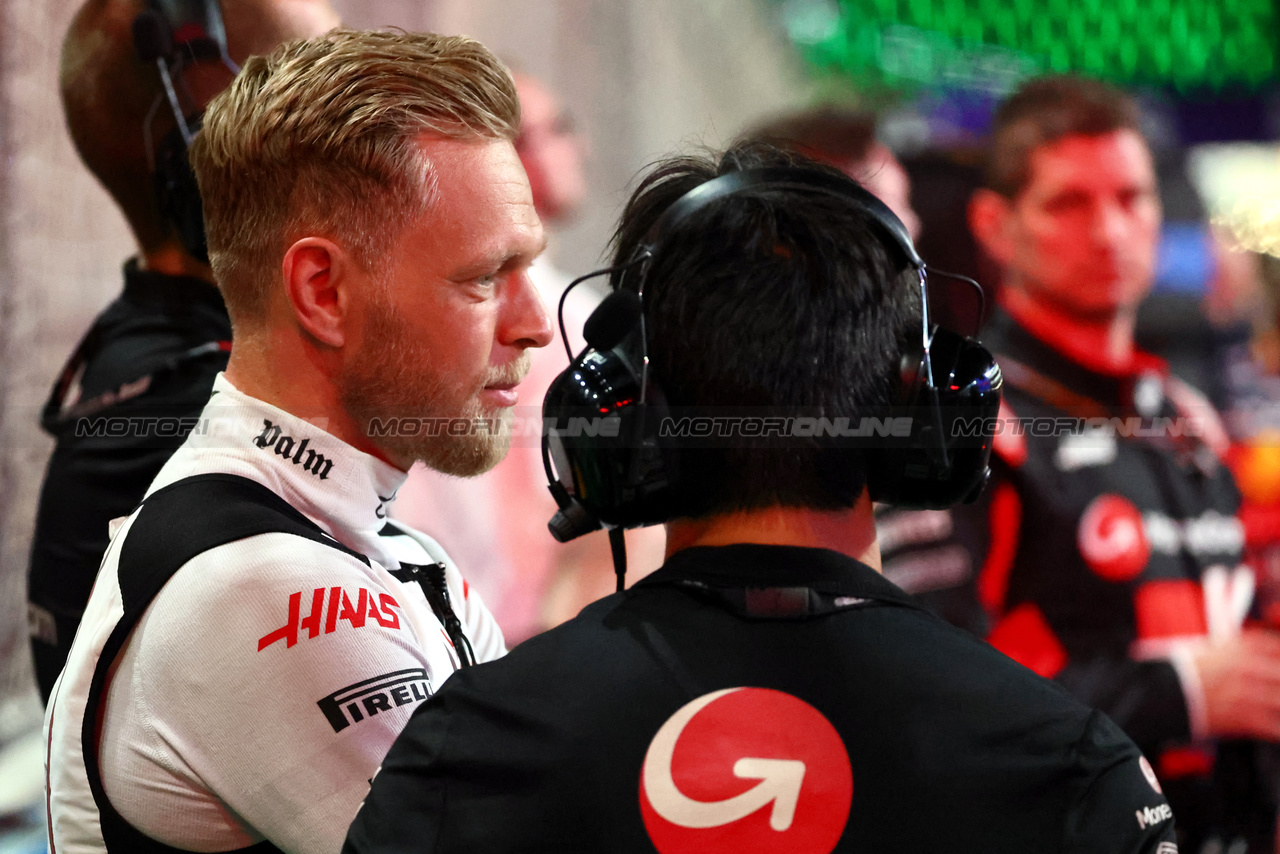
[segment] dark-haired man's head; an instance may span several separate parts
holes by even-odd
[[[663,236],[644,282],[644,306],[653,374],[673,410],[712,415],[736,408],[783,417],[800,414],[856,419],[889,402],[905,333],[919,323],[919,300],[910,275],[854,202],[830,192],[762,187],[711,203]],[[833,510],[853,507],[866,484],[861,460],[856,453],[825,451],[815,440],[737,440],[729,447],[680,449],[680,501],[688,516],[705,516],[778,506]],[[644,178],[626,207],[614,240],[616,262],[630,260],[660,215],[681,195],[722,174],[764,167],[799,166],[822,170],[854,185],[839,171],[763,143],[744,141],[718,157],[685,157],[662,163]]]
[[[906,226],[913,239],[919,236],[920,220],[910,203],[910,183],[907,173],[891,151],[876,139],[877,121],[874,114],[825,106],[777,117],[752,131],[747,136],[781,147],[794,150],[806,156],[833,166],[856,180],[888,205]]]
[[[1053,306],[1058,314],[1098,320],[1134,310],[1149,288],[1153,276],[1161,215],[1153,160],[1140,130],[1138,106],[1125,94],[1099,81],[1068,75],[1040,77],[1022,86],[998,109],[993,126],[984,188],[976,193],[968,210],[971,227],[983,246],[1003,267],[1012,298],[1025,298]]]
[[[138,60],[131,33],[134,19],[148,5],[142,0],[88,0],[77,12],[63,42],[60,63],[60,89],[68,130],[81,159],[109,192],[126,217],[144,256],[181,249],[177,237],[160,213],[154,195],[145,129],[151,115],[153,141],[157,142],[175,125],[167,104],[159,103],[163,92],[156,67]],[[242,63],[249,55],[266,53],[283,41],[317,35],[340,23],[328,0],[220,0],[231,59]],[[175,82],[180,95],[192,109],[200,109],[231,82],[232,72],[217,60],[191,63]]]

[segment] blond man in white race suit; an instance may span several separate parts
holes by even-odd
[[[469,39],[419,34],[338,31],[250,60],[231,88],[211,104],[191,155],[204,200],[212,264],[234,326],[232,359],[191,436],[160,473],[138,511],[118,523],[82,626],[47,712],[50,843],[58,852],[336,852],[380,761],[413,710],[459,667],[503,655],[503,636],[486,608],[433,539],[386,520],[388,506],[415,460],[459,476],[483,472],[504,455],[510,431],[501,430],[528,364],[527,350],[550,340],[550,320],[526,271],[546,243],[513,145],[520,111],[509,73],[486,49]]]

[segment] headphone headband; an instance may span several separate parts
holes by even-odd
[[[863,457],[867,487],[873,500],[920,508],[943,508],[975,497],[986,479],[992,434],[977,435],[955,429],[959,419],[977,415],[985,426],[998,412],[1000,375],[992,355],[975,341],[929,324],[924,266],[904,225],[885,204],[851,179],[807,166],[743,170],[708,180],[679,197],[659,215],[627,263],[597,272],[638,277],[635,288],[616,287],[588,321],[588,346],[552,384],[545,397],[543,413],[555,425],[543,436],[543,460],[550,488],[560,509],[548,526],[560,542],[607,526],[621,589],[625,560],[621,529],[660,522],[682,514],[680,449],[658,427],[669,414],[663,390],[650,377],[643,299],[653,257],[661,254],[669,235],[699,211],[720,200],[758,190],[814,191],[844,199],[865,216],[876,239],[918,274],[922,307],[921,345],[905,352],[893,404],[909,415],[910,436],[897,437]],[[613,422],[610,431],[582,432],[572,422],[603,414]]]
[[[218,60],[235,75],[240,70],[228,53],[226,31],[219,0],[149,0],[133,21],[132,30],[135,52],[141,62],[155,65],[163,90],[145,120],[143,129],[158,210],[174,229],[185,249],[196,259],[207,262],[208,258],[201,199],[196,179],[190,167],[188,149],[199,124],[200,104],[188,104],[196,110],[189,112],[180,99],[174,78],[193,61]],[[158,106],[167,100],[176,128],[157,148],[153,137],[152,122]]]
[[[167,26],[170,37],[170,54],[165,58],[174,61],[181,61],[181,50],[186,49],[194,59],[222,60],[234,66],[229,57],[225,24],[218,0],[148,0],[147,7],[160,16]]]
[[[917,270],[922,270],[925,265],[916,250],[905,226],[887,205],[852,179],[811,168],[799,167],[770,167],[731,172],[705,182],[687,192],[668,207],[652,226],[646,236],[643,251],[653,252],[663,236],[698,212],[719,200],[751,189],[772,190],[815,190],[847,200],[868,217],[901,252],[905,262]]]

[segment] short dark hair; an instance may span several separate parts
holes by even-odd
[[[1098,136],[1122,130],[1131,130],[1141,134],[1140,111],[1135,101],[1122,91],[1098,80],[1074,75],[1049,75],[1035,78],[1024,84],[999,106],[994,119],[984,177],[984,186],[1008,198],[1014,198],[1024,189],[1029,179],[1030,159],[1035,149],[1070,135]]]
[[[866,160],[875,146],[877,121],[874,114],[827,105],[775,117],[747,133],[746,137],[798,152],[819,161],[846,168],[851,164],[859,164]]]
[[[735,409],[858,419],[890,403],[906,336],[919,325],[918,281],[854,204],[834,194],[774,187],[747,191],[708,205],[665,235],[645,278],[644,305],[653,375],[673,410],[700,415]],[[678,448],[679,477],[676,500],[680,516],[695,517],[778,505],[835,511],[853,506],[865,486],[864,463],[857,451],[835,451],[813,439],[736,440],[730,445]],[[661,214],[684,193],[722,174],[765,167],[804,166],[857,186],[840,171],[758,141],[742,141],[718,156],[679,157],[659,164],[645,176],[627,204],[612,243],[617,264],[632,258]],[[615,274],[615,285],[635,287],[635,276]]]

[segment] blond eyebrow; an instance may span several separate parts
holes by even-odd
[[[519,251],[514,252],[502,250],[496,251],[450,275],[451,280],[462,282],[472,279],[489,272],[498,271],[508,268],[514,262],[526,259],[530,263],[542,254],[548,246],[548,237],[544,231],[536,249],[531,252]]]

